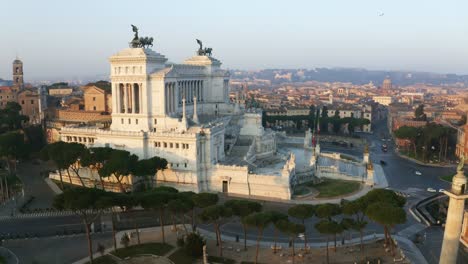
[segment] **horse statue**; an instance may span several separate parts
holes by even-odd
[[[212,48],[205,48],[204,51],[204,55],[209,56],[211,57],[212,53]]]
[[[149,46],[153,47],[153,37],[141,37],[139,40],[139,47],[146,48],[151,47]]]

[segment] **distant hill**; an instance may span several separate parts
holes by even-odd
[[[461,83],[468,85],[468,75],[444,74],[421,72],[399,71],[384,71],[347,68],[316,68],[312,69],[268,69],[252,72],[253,71],[233,70],[232,77],[238,79],[266,79],[272,81],[273,84],[288,82],[316,81],[325,82],[350,82],[356,84],[365,84],[371,81],[376,85],[380,85],[387,75],[391,78],[393,84],[400,85],[409,85],[419,83],[438,85]]]

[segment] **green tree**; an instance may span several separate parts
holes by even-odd
[[[271,211],[269,212],[271,219],[272,224],[273,222],[274,228],[274,246],[273,253],[276,254],[277,249],[277,245],[278,231],[280,231],[280,229],[279,224],[280,226],[282,222],[280,221],[284,220],[288,220],[288,215],[275,211]]]
[[[326,236],[326,249],[327,263],[329,263],[329,235],[336,235],[341,229],[340,225],[336,222],[332,220],[325,219],[318,222],[315,226],[315,228],[320,232],[318,233],[325,234]]]
[[[209,206],[217,204],[219,199],[218,195],[213,193],[208,193],[204,192],[206,193],[199,193],[192,196],[192,200],[194,203],[195,207],[203,209]],[[194,218],[193,217],[192,226],[192,230],[195,231],[196,229],[196,223]],[[195,212],[196,208],[194,208]]]
[[[214,227],[217,238],[217,242],[219,250],[219,254],[222,258],[222,240],[220,227],[221,225],[221,221],[232,216],[232,211],[229,207],[222,205],[210,205],[212,206],[205,207],[199,216],[202,221],[206,223],[212,223]]]
[[[7,167],[10,173],[16,173],[16,160],[24,156],[26,151],[27,151],[24,138],[25,138],[24,134],[18,131],[14,131],[0,134],[0,156],[6,160]],[[13,164],[13,169],[10,168],[10,164]]]
[[[411,144],[413,147],[415,157],[417,158],[417,150],[416,141],[419,136],[420,136],[420,132],[418,128],[414,127],[404,126],[402,126],[394,132],[395,136],[400,139],[404,139],[409,140]]]
[[[385,237],[386,243],[391,245],[392,255],[394,255],[394,243],[391,237],[391,230],[394,226],[398,224],[402,224],[406,222],[406,214],[403,208],[395,206],[394,204],[380,202],[376,202],[370,205],[369,205],[366,211],[366,215],[373,221],[383,226],[384,230]]]
[[[97,147],[93,148],[89,148],[88,151],[84,152],[80,159],[81,166],[89,168],[90,172],[97,171],[102,168],[105,162],[110,159],[111,154],[113,150],[112,148],[106,147]],[[100,180],[101,187],[104,191],[105,187],[105,184],[102,176],[98,173]]]
[[[369,224],[365,220],[365,211],[367,207],[367,202],[360,198],[356,200],[343,203],[342,208],[343,213],[346,215],[350,216],[354,216],[354,222],[351,226],[351,228],[359,232],[360,236],[360,244],[361,252],[362,254],[364,250],[363,237],[363,231],[365,227]]]
[[[68,210],[72,211],[81,218],[86,231],[86,236],[88,243],[88,252],[90,260],[90,263],[93,263],[93,249],[91,235],[91,225],[100,215],[104,209],[103,204],[100,200],[107,194],[103,191],[98,189],[88,188],[74,188],[70,189],[66,189],[63,193],[56,196],[53,204],[56,209],[63,210]]]
[[[330,222],[335,222],[333,218],[335,216],[339,215],[341,212],[341,206],[337,204],[327,203],[325,204],[321,204],[316,207],[316,212],[315,212],[317,216],[318,217],[322,219],[326,219]],[[334,251],[336,251],[336,234],[341,233],[342,232],[338,232],[334,234]]]
[[[69,165],[67,161],[67,159],[63,153],[65,152],[66,148],[66,143],[62,141],[60,141],[45,146],[41,151],[40,155],[42,160],[47,161],[52,161],[57,169],[60,177],[61,187],[63,191],[64,187],[62,174],[62,171],[67,169]],[[70,181],[71,183],[71,178]]]
[[[255,258],[255,264],[258,262],[258,255],[259,251],[260,241],[262,238],[264,229],[271,223],[271,216],[269,213],[263,212],[256,212],[246,216],[244,221],[247,225],[252,227],[256,227],[258,232],[257,235],[256,253]]]
[[[166,208],[167,204],[170,199],[174,197],[174,194],[172,193],[161,191],[153,191],[148,193],[143,194],[140,198],[140,203],[143,208],[153,210],[158,212],[159,218],[159,222],[161,229],[162,239],[162,243],[166,243],[165,239],[164,224],[164,212]]]
[[[283,233],[288,235],[292,246],[292,263],[294,264],[295,262],[295,240],[298,235],[305,232],[305,228],[304,225],[300,224],[293,223],[287,220],[280,220],[275,226]]]
[[[88,152],[88,149],[82,144],[73,142],[71,143],[65,143],[64,146],[65,149],[63,154],[61,155],[64,155],[65,161],[68,166],[67,171],[69,175],[69,169],[71,169],[79,179],[82,186],[85,187],[84,181],[80,175],[80,170],[82,166],[80,161],[81,157],[86,156],[85,152]]]
[[[18,103],[14,102],[7,102],[7,103],[3,109],[0,109],[0,132],[4,132],[17,130],[22,129],[23,125],[23,123],[28,121],[30,119],[26,116],[21,114],[21,107]]]
[[[140,160],[137,162],[134,174],[137,176],[142,177],[146,179],[150,179],[150,184],[151,188],[154,188],[154,180],[155,176],[157,173],[157,171],[166,169],[168,163],[166,159],[155,156],[149,159]]]
[[[260,203],[252,201],[244,200],[229,200],[224,204],[228,207],[231,208],[232,212],[236,216],[240,218],[243,229],[244,235],[244,250],[247,250],[246,242],[247,232],[247,225],[245,221],[244,220],[245,217],[251,214],[256,212],[260,212],[262,210],[262,206]]]
[[[288,214],[293,217],[298,219],[301,220],[302,224],[305,228],[306,227],[305,222],[305,220],[310,218],[314,216],[315,207],[313,205],[307,204],[300,204],[292,207],[288,209]],[[305,232],[304,235],[304,249],[307,250],[307,236]]]
[[[420,121],[426,121],[427,119],[427,117],[425,113],[424,112],[424,104],[420,104],[415,110],[414,114],[415,116],[415,120]]]
[[[121,150],[113,149],[111,153],[109,158],[98,171],[101,177],[114,177],[117,181],[119,185],[121,192],[126,192],[122,182],[124,178],[130,175],[135,169],[138,158],[137,156],[127,151]]]
[[[184,221],[182,222],[185,222],[185,216],[189,217],[191,221],[191,227],[192,231],[195,231],[194,222],[195,224],[195,204],[193,201],[193,197],[195,193],[191,191],[186,191],[188,192],[182,192],[178,193],[178,196],[183,202],[184,213],[183,211]],[[185,229],[185,225],[184,223],[184,227]]]

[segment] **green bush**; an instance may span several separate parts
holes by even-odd
[[[183,247],[186,254],[195,258],[197,258],[203,255],[203,247],[205,244],[205,240],[197,233],[191,233],[187,235],[185,240],[184,247]]]

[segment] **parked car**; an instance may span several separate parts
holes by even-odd
[[[386,165],[386,162],[382,160],[380,160],[380,164],[382,165]]]
[[[428,193],[429,192],[433,192],[434,193],[437,191],[433,188],[429,188],[431,187],[427,188]]]
[[[439,192],[442,193],[446,190],[444,189],[439,189]]]
[[[415,171],[415,174],[419,176],[421,176],[423,174],[419,171]]]

